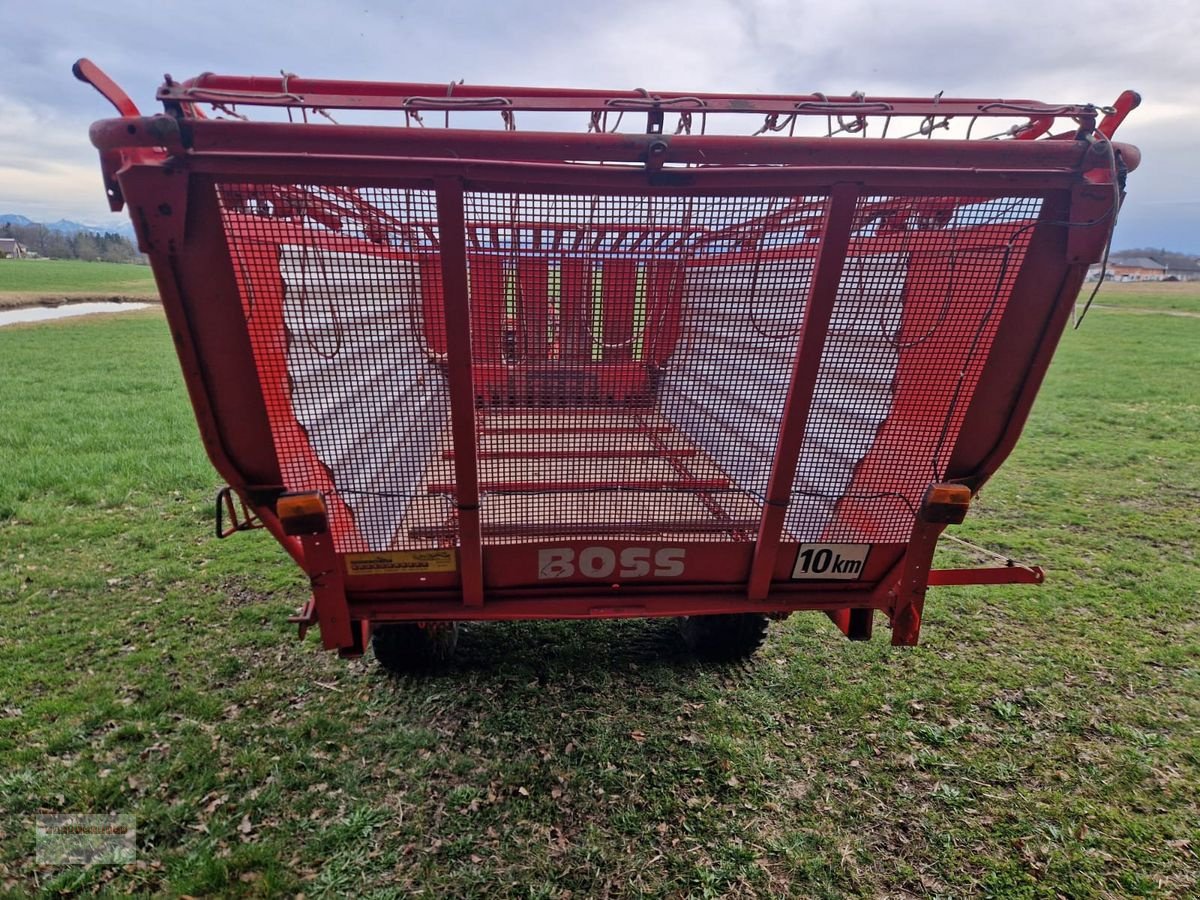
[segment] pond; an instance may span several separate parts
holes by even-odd
[[[152,304],[141,302],[129,302],[95,301],[93,302],[67,303],[56,307],[37,306],[5,310],[0,310],[0,327],[13,324],[35,322],[92,314],[122,312],[146,308]]]

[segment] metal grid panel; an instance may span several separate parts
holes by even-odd
[[[783,401],[827,202],[823,197],[714,197],[543,195],[474,192],[465,196],[473,353],[480,432],[478,443],[484,542],[497,544],[570,534],[610,539],[656,536],[692,540],[750,540],[756,531]],[[437,478],[439,490],[452,490],[454,473],[448,461]]]
[[[473,192],[464,197],[483,538],[488,545],[570,536],[604,539],[752,540],[757,530],[816,254],[828,213],[826,197],[605,196]],[[445,372],[447,352],[434,195],[418,190],[221,185],[223,216],[286,488],[327,492],[339,551],[457,545],[454,460]],[[864,197],[859,203],[785,524],[784,540],[904,541],[924,487],[942,475],[1029,239],[1040,200]]]
[[[800,541],[903,542],[910,537],[915,509],[929,483],[941,480],[1029,243],[1042,201],[1035,197],[975,201],[966,197],[893,198],[865,197],[859,200],[857,226],[847,253],[786,522],[787,535]],[[838,512],[831,522],[825,511],[835,508]]]
[[[448,498],[430,498],[422,489],[422,479],[439,449],[450,408],[436,347],[445,345],[443,318],[425,316],[427,305],[440,302],[435,201],[432,192],[376,188],[346,189],[311,185],[272,187],[227,184],[218,186],[224,224],[285,485],[290,490],[324,490],[330,502],[331,526],[339,552],[453,543],[453,534],[414,543],[407,530],[431,530],[445,522],[451,508]]]

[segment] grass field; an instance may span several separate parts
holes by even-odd
[[[1200,319],[1129,310],[1198,308],[1194,292],[1106,287],[1081,331],[1067,334],[1020,446],[956,533],[1049,569],[1046,586],[933,590],[919,649],[847,643],[821,615],[800,615],[776,626],[753,664],[725,671],[682,657],[669,622],[495,624],[467,629],[453,670],[430,680],[387,680],[369,658],[348,664],[297,641],[283,620],[306,596],[297,571],[262,532],[214,542],[209,507],[217,481],[202,453],[164,323],[158,311],[0,330],[0,883],[10,893],[105,890],[198,895],[513,897],[694,896],[1194,896],[1200,889],[1200,575]],[[136,816],[141,859],[126,869],[36,869],[32,816],[62,812],[119,812]]]
[[[1148,282],[1140,283],[1108,284],[1102,287],[1094,303],[1100,308],[1128,310],[1143,310],[1156,313],[1168,312],[1200,314],[1200,283],[1165,283]],[[1087,284],[1081,296],[1080,309],[1095,285]]]
[[[150,266],[75,260],[0,260],[0,309],[46,301],[57,301],[65,299],[158,298]]]

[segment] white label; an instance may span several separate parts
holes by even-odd
[[[792,575],[793,579],[826,580],[856,580],[862,577],[866,560],[871,544],[859,544],[805,543],[800,545]]]
[[[627,547],[620,552],[619,558],[613,549],[602,546],[584,548],[577,556],[572,548],[552,548],[538,550],[538,578],[543,580],[573,577],[577,574],[588,578],[605,579],[615,576],[620,579],[642,578],[651,575],[657,577],[678,577],[684,573],[685,548],[662,548],[655,551],[647,547]]]

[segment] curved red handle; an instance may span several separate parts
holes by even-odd
[[[78,80],[89,84],[93,87],[113,105],[122,117],[134,117],[141,116],[138,108],[131,98],[102,70],[87,58],[81,58],[72,67],[73,73]]]
[[[1142,98],[1136,91],[1126,90],[1117,98],[1112,107],[1112,112],[1107,114],[1096,128],[1107,138],[1111,139],[1117,128],[1124,120],[1131,111],[1139,106]]]

